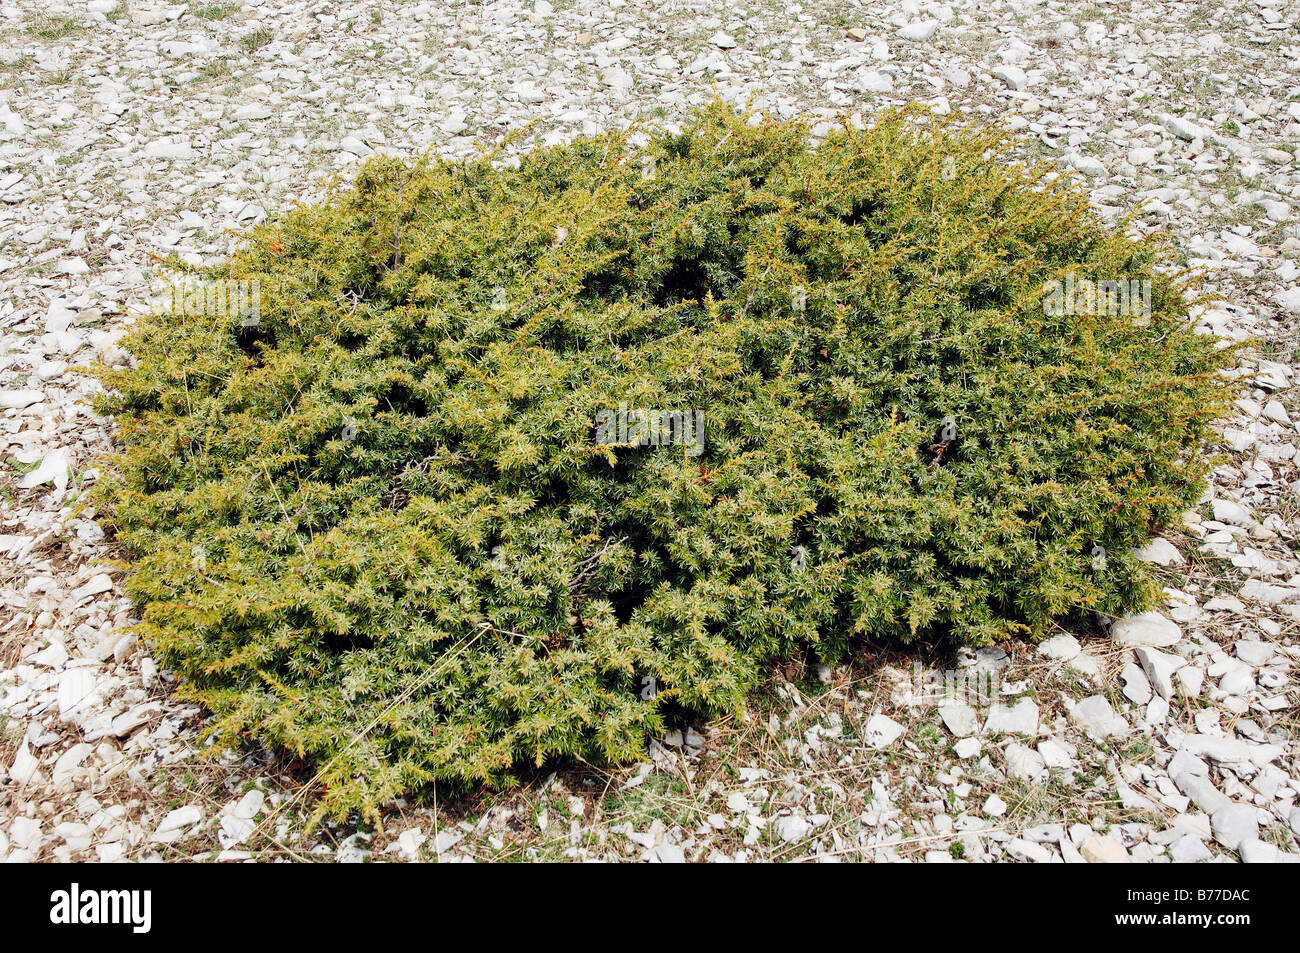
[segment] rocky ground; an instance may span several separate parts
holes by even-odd
[[[328,2],[0,1],[0,741],[0,859],[460,859],[1212,861],[1300,860],[1300,578],[1294,331],[1300,310],[1300,36],[1290,0],[1169,2],[754,0],[732,10],[701,0],[532,0]],[[1107,217],[1144,203],[1133,228],[1166,230],[1224,300],[1195,316],[1204,331],[1257,342],[1239,365],[1241,391],[1204,504],[1144,550],[1168,586],[1161,610],[1044,642],[947,658],[923,647],[909,654],[865,654],[851,670],[786,668],[742,719],[687,726],[652,745],[650,762],[610,772],[577,767],[528,779],[517,791],[393,808],[382,826],[308,825],[311,804],[299,768],[257,750],[208,758],[198,737],[204,715],[169,698],[170,680],[126,631],[132,619],[93,513],[77,507],[112,431],[87,405],[96,385],[77,368],[127,360],[115,340],[146,299],[162,255],[203,263],[230,251],[236,231],[321,189],[374,151],[469,154],[514,128],[534,123],[520,148],[646,119],[668,123],[715,94],[771,115],[866,119],[878,105],[921,101],[977,119],[1004,119],[1027,158],[1051,158],[1082,176]],[[996,704],[971,692],[938,698],[923,673],[952,668],[951,686],[993,686]]]

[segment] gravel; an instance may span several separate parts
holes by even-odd
[[[1281,0],[1232,2],[1205,9],[1159,0],[1106,6],[1105,16],[1063,1],[749,5],[744,13],[686,0],[452,3],[163,2],[18,2],[0,4],[0,430],[5,460],[0,528],[0,860],[313,859],[340,861],[491,858],[745,861],[759,859],[1092,862],[1289,861],[1300,855],[1300,755],[1295,736],[1300,588],[1294,325],[1300,313],[1299,37]],[[1153,610],[1043,642],[926,663],[993,674],[1000,694],[994,706],[974,698],[918,703],[907,673],[877,662],[828,672],[816,699],[777,678],[776,701],[739,728],[703,725],[651,746],[648,762],[598,778],[548,775],[510,798],[455,815],[397,802],[383,831],[306,827],[303,789],[277,755],[252,749],[201,761],[203,712],[175,698],[173,681],[128,630],[135,620],[111,564],[112,544],[77,499],[98,479],[97,458],[111,447],[112,425],[88,409],[98,384],[77,369],[94,360],[123,365],[120,335],[153,295],[162,257],[200,266],[229,254],[238,231],[299,200],[310,200],[372,153],[467,156],[519,129],[514,151],[649,119],[671,123],[715,94],[772,116],[864,123],[879,106],[917,102],[976,121],[1003,120],[1023,154],[1078,174],[1104,217],[1139,207],[1131,231],[1167,230],[1220,299],[1196,308],[1198,330],[1259,345],[1238,355],[1239,393],[1203,503],[1136,550],[1167,587]],[[650,798],[669,778],[688,787],[640,814],[618,813],[598,793]]]

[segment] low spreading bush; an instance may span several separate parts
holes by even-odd
[[[1095,217],[1084,195],[1042,170],[1016,166],[995,133],[938,128],[923,113],[886,113],[868,130],[835,131],[813,148],[806,126],[753,121],[716,104],[639,149],[620,133],[535,151],[513,164],[492,156],[464,163],[372,158],[350,188],[257,227],[230,260],[200,277],[254,291],[236,307],[166,307],[139,321],[128,341],[136,366],[108,372],[101,410],[115,416],[122,447],[97,491],[101,514],[123,543],[142,633],[226,743],[254,739],[312,760],[330,812],[366,811],[437,780],[458,787],[509,782],[514,766],[559,757],[606,761],[639,758],[671,706],[734,712],[772,660],[805,652],[842,659],[856,641],[940,638],[971,645],[1040,637],[1055,623],[1148,606],[1157,588],[1129,549],[1197,500],[1209,426],[1231,400],[1219,343],[1191,331],[1188,290],[1159,243],[1133,241]]]

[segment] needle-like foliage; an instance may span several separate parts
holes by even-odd
[[[1080,191],[1011,163],[997,134],[937,128],[918,112],[882,114],[870,129],[835,132],[813,148],[805,125],[752,121],[716,104],[638,150],[620,133],[531,152],[520,163],[369,160],[350,189],[261,225],[208,280],[257,282],[261,315],[159,312],[140,320],[128,342],[137,364],[105,375],[123,449],[102,481],[97,503],[129,553],[128,589],[142,610],[141,632],[228,743],[254,738],[312,760],[330,812],[368,811],[434,781],[468,785],[508,783],[513,766],[562,756],[614,762],[641,757],[668,704],[734,712],[772,660],[807,651],[842,658],[857,640],[943,636],[971,646],[1042,635],[1052,623],[1146,607],[1157,589],[1129,549],[1198,499],[1209,426],[1231,400],[1220,343],[1192,333],[1185,290],[1164,268],[1165,252],[1098,220]],[[1145,282],[1120,313],[1100,297],[1054,303],[1046,290],[1066,282]],[[639,439],[634,422],[652,412],[681,412],[655,443]]]

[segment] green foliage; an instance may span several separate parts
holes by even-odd
[[[129,592],[142,609],[142,632],[229,743],[252,737],[314,760],[332,812],[367,811],[435,780],[460,785],[509,783],[513,766],[562,756],[607,761],[641,757],[668,704],[734,712],[771,660],[810,649],[826,659],[843,656],[858,638],[943,637],[973,645],[1041,636],[1052,621],[1145,607],[1157,589],[1128,549],[1197,499],[1208,426],[1230,401],[1219,343],[1191,332],[1184,288],[1163,269],[1163,250],[1099,223],[1078,191],[1009,162],[996,134],[935,128],[919,113],[883,114],[871,130],[837,132],[812,149],[804,126],[752,123],[717,104],[637,151],[623,133],[532,152],[516,166],[489,157],[461,164],[373,158],[351,188],[261,226],[210,278],[260,281],[261,324],[246,328],[237,315],[152,314],[128,340],[139,365],[105,374],[123,448],[96,493],[104,516],[130,552]],[[597,415],[616,407],[702,411],[705,448],[598,444]],[[1045,309],[1044,283],[1067,276],[1151,281],[1150,321]]]

